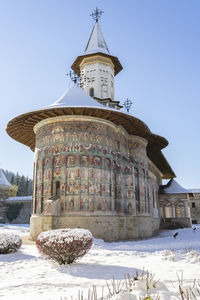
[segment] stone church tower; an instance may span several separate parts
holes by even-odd
[[[107,45],[105,41],[99,24],[98,20],[97,18],[91,34],[85,50],[83,56],[78,56],[72,65],[72,68],[76,74],[80,77],[81,86],[86,93],[101,103],[108,106],[116,108],[120,108],[123,106],[118,106],[119,101],[114,101],[114,77],[123,69],[117,57],[110,55]]]
[[[83,82],[83,88],[91,97],[95,97],[99,99],[104,99],[109,98],[113,100],[114,98],[114,79],[115,73],[114,75],[115,66],[112,60],[112,56],[109,55],[109,51],[105,42],[98,22],[96,22],[84,53],[86,55],[79,64],[81,81]],[[92,56],[90,55],[88,58],[88,54],[94,54]]]
[[[114,99],[114,76],[121,71],[122,67],[117,57],[110,55],[107,45],[103,37],[98,21],[99,11],[95,10],[95,24],[83,55],[77,57],[72,65],[72,69],[80,77],[81,87],[75,85],[53,104],[47,107],[18,116],[9,122],[7,126],[7,133],[16,140],[30,147],[35,153],[34,176],[33,211],[31,219],[31,235],[34,240],[41,231],[55,228],[78,227],[90,229],[95,237],[109,241],[129,239],[151,236],[155,230],[159,229],[160,219],[158,192],[162,179],[176,177],[161,150],[169,144],[166,139],[151,132],[147,125],[130,114],[120,111],[121,105]]]

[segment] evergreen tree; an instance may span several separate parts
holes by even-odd
[[[32,195],[33,191],[33,180],[29,179],[28,193],[27,195]]]
[[[15,175],[16,174],[12,173],[10,180],[11,185],[14,185],[16,180]]]
[[[20,182],[20,177],[18,171],[16,175],[16,181],[15,183],[18,187]]]
[[[25,196],[26,194],[26,183],[24,175],[22,175],[19,180],[19,182],[17,196]]]

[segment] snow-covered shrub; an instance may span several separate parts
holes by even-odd
[[[40,233],[36,240],[36,244],[38,248],[41,253],[56,261],[60,264],[70,264],[79,258],[85,255],[90,249],[92,245],[93,239],[91,232],[87,230],[78,228],[72,229],[66,228],[68,229],[63,229],[51,230],[44,232]]]
[[[0,254],[8,254],[6,253],[16,252],[20,247],[22,243],[21,237],[15,234],[1,233],[0,236]]]
[[[199,263],[200,261],[200,253],[194,250],[190,250],[188,251],[187,251],[185,255],[187,262],[194,263]]]
[[[176,252],[169,250],[165,249],[167,250],[164,250],[161,252],[162,256],[162,260],[175,261],[177,256],[176,253]]]

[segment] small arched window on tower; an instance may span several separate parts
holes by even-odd
[[[90,96],[93,97],[94,97],[94,88],[92,88],[94,87],[90,88],[89,93]]]
[[[106,84],[102,84],[101,89],[101,94],[103,99],[104,99],[108,98],[108,94],[107,85]]]

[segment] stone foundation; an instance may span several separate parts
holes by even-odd
[[[88,215],[72,214],[63,216],[41,216],[33,215],[31,218],[31,230],[30,234],[32,239],[35,240],[39,233],[46,230],[62,228],[85,228],[90,230],[95,238],[99,238],[105,241],[109,242],[121,240],[128,240],[147,237],[151,237],[154,232],[159,229],[160,219],[153,219],[149,216],[141,217],[134,216],[114,215]]]
[[[191,226],[191,220],[192,219],[184,217],[186,218],[170,218],[162,219],[161,222],[161,228],[164,229],[171,229],[186,228],[190,228]]]

